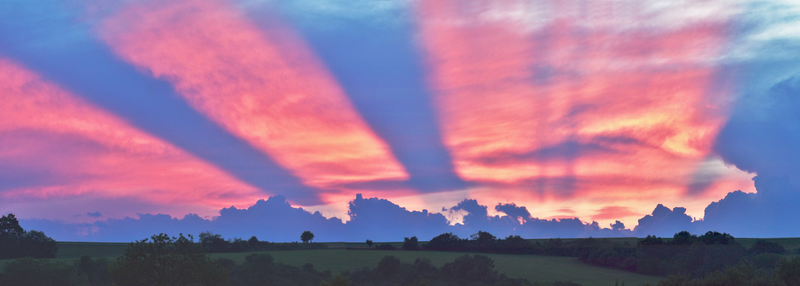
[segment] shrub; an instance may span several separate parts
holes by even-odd
[[[178,237],[170,237],[165,234],[151,236],[152,240],[144,239],[130,244],[123,255],[110,265],[109,272],[119,286],[148,285],[222,285],[227,279],[227,275],[222,267],[210,260],[202,250],[200,246],[194,244],[191,234],[188,239],[182,235]]]

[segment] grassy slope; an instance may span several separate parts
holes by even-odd
[[[59,252],[58,250],[57,258],[79,258],[85,255],[93,257],[114,257],[122,255],[130,243],[105,243],[83,242],[58,242]]]
[[[800,238],[763,238],[769,242],[775,242],[782,245],[788,252],[792,252],[800,247]],[[750,248],[752,244],[753,244],[760,238],[736,238],[735,240],[740,243],[745,247]]]
[[[585,285],[612,285],[617,280],[626,281],[626,285],[654,284],[659,278],[583,264],[575,258],[565,257],[529,256],[486,254],[495,260],[496,269],[510,277],[546,282],[571,280]],[[366,243],[352,243],[335,242],[326,243],[332,250],[269,251],[276,261],[296,266],[301,266],[306,263],[312,263],[317,270],[330,270],[335,273],[346,270],[353,270],[365,267],[374,268],[384,255],[393,255],[405,262],[412,262],[419,257],[430,259],[435,265],[439,266],[452,261],[464,253],[434,252],[379,251],[344,250],[343,248],[366,248]],[[59,248],[58,257],[54,260],[70,263],[84,255],[113,258],[123,254],[129,243],[58,242]],[[800,238],[771,238],[767,241],[778,242],[789,251],[800,248]],[[210,255],[214,258],[229,258],[241,263],[249,253],[219,253]],[[755,242],[757,238],[736,238],[747,248]],[[634,246],[638,238],[612,238],[611,240],[630,243]],[[533,239],[529,241],[544,243],[548,239]],[[5,263],[11,260],[0,260],[0,269]],[[392,242],[391,244],[399,247],[403,242]],[[375,242],[376,246],[384,242]],[[562,239],[567,241],[572,239]]]
[[[573,281],[587,286],[594,285],[614,285],[615,281],[625,281],[627,285],[640,285],[646,283],[656,284],[660,277],[646,276],[620,270],[597,267],[581,263],[577,258],[523,255],[482,254],[488,256],[495,260],[496,270],[514,278],[524,278],[534,282]],[[335,273],[347,270],[354,270],[366,267],[374,268],[385,255],[393,255],[404,262],[411,263],[418,258],[427,258],[438,267],[466,254],[447,252],[409,251],[380,251],[329,249],[325,250],[275,251],[267,252],[278,262],[296,266],[301,266],[306,263],[312,263],[317,270],[330,270]],[[211,254],[211,258],[228,258],[241,263],[249,253],[218,253]]]

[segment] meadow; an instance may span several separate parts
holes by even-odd
[[[572,281],[586,286],[597,285],[614,285],[615,281],[624,282],[628,285],[641,285],[647,283],[656,284],[662,277],[642,275],[621,270],[594,266],[586,264],[573,257],[560,257],[528,255],[482,254],[491,258],[495,261],[495,269],[511,278],[524,278],[534,282]],[[405,263],[412,263],[418,258],[425,258],[430,259],[433,265],[439,267],[466,253],[450,252],[382,250],[361,250],[328,249],[324,250],[266,251],[278,262],[299,267],[307,263],[312,263],[317,271],[328,270],[334,273],[368,267],[373,269],[384,256],[393,255]],[[211,254],[211,258],[226,258],[242,263],[244,259],[250,252],[242,253],[217,253]]]
[[[270,251],[223,253],[209,253],[211,259],[224,258],[243,263],[246,256],[255,253],[269,253],[276,262],[299,267],[310,262],[317,271],[329,270],[334,274],[345,271],[351,271],[363,268],[374,268],[383,256],[392,255],[404,262],[412,263],[418,258],[430,259],[433,265],[439,267],[466,253],[454,252],[385,250],[369,250],[365,243],[328,242],[324,244],[330,249],[312,250]],[[495,261],[495,270],[512,278],[523,278],[533,282],[574,281],[587,286],[594,285],[613,285],[618,281],[630,285],[657,284],[663,277],[643,275],[618,269],[594,266],[581,262],[577,257],[568,257],[533,255],[481,254],[488,256]],[[129,243],[58,242],[59,251],[57,257],[50,260],[66,262],[70,264],[76,259],[86,255],[96,258],[107,258],[112,259],[123,254]],[[800,238],[771,238],[766,241],[779,243],[785,247],[788,253],[794,254],[800,247]],[[737,238],[736,241],[747,247],[756,242],[757,238]],[[638,238],[612,238],[611,240],[622,243],[627,242],[631,245],[636,245]],[[545,243],[548,239],[530,239],[531,242]],[[403,242],[389,242],[389,244],[399,247]],[[0,269],[5,263],[11,260],[0,260]],[[376,246],[386,242],[376,242]],[[572,239],[562,239],[567,242]]]
[[[466,253],[452,252],[418,251],[384,250],[366,250],[367,245],[362,243],[331,242],[325,244],[331,249],[317,250],[269,251],[229,253],[212,253],[208,255],[213,259],[226,258],[243,264],[245,256],[255,253],[269,253],[277,262],[299,267],[307,263],[312,263],[317,271],[329,270],[334,274],[344,271],[351,271],[367,267],[373,269],[384,256],[392,255],[406,263],[412,263],[418,258],[430,259],[433,265],[439,267]],[[624,282],[628,285],[656,284],[660,277],[642,275],[621,270],[594,266],[583,263],[573,257],[561,257],[526,255],[483,254],[495,260],[495,269],[511,278],[524,278],[534,282],[573,281],[587,286],[596,285],[613,285],[617,281]],[[58,256],[52,260],[70,263],[85,254],[96,258],[103,257],[112,259],[123,254],[129,243],[58,242],[59,250]],[[403,242],[389,242],[389,244],[399,247]],[[10,260],[0,260],[0,268],[4,263]],[[387,242],[375,242],[376,246]],[[348,250],[344,248],[357,248],[354,250]]]

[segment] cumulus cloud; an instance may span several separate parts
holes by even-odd
[[[793,185],[800,186],[800,149],[796,147],[800,145],[800,104],[800,75],[783,79],[775,84],[760,96],[751,96],[744,99],[739,105],[729,121],[719,134],[715,148],[716,152],[720,154],[727,163],[735,165],[740,169],[759,174],[761,176],[786,176]]]
[[[612,230],[624,230],[625,228],[624,223],[621,222],[617,220],[616,222],[610,225]]]
[[[364,199],[362,195],[358,194],[355,199],[349,203],[349,213],[351,220],[347,224],[347,239],[358,241],[368,239],[376,241],[398,241],[405,237],[416,236],[422,240],[426,240],[445,232],[452,231],[451,227],[443,214],[427,212],[429,210],[415,211],[410,211],[385,199],[373,198]]]
[[[758,192],[750,194],[739,191],[731,192],[724,198],[716,202],[712,202],[705,210],[705,216],[703,221],[698,223],[698,228],[703,231],[710,230],[718,230],[728,232],[735,236],[756,237],[793,237],[800,234],[795,226],[800,225],[800,215],[797,211],[797,206],[800,202],[800,189],[794,187],[786,177],[764,177],[760,175],[754,178]]]
[[[298,241],[301,233],[306,230],[312,230],[321,241],[341,241],[347,238],[342,221],[337,218],[326,218],[318,212],[312,213],[301,208],[292,207],[283,196],[272,196],[267,200],[260,200],[248,208],[240,209],[235,207],[223,208],[217,217],[206,219],[194,214],[189,214],[181,218],[174,217],[164,214],[138,214],[136,218],[129,217],[99,221],[93,223],[73,224],[52,220],[23,220],[26,228],[41,230],[58,240],[66,240],[124,242],[145,238],[158,233],[176,235],[180,233],[197,235],[201,232],[208,231],[221,234],[228,238],[238,237],[247,238],[255,235],[263,240],[278,241]]]
[[[692,224],[693,218],[686,214],[686,208],[680,207],[675,207],[672,210],[659,203],[650,215],[647,215],[638,220],[638,224],[634,229],[634,233],[638,236],[654,235],[671,237],[675,233],[686,230],[687,231],[694,231],[694,228]]]
[[[508,204],[498,204],[495,208],[496,211],[505,213],[508,216],[523,223],[531,217],[530,213],[525,206],[518,206],[513,203]]]
[[[509,235],[519,235],[526,238],[580,237],[608,237],[631,236],[631,232],[623,227],[615,228],[601,228],[597,222],[585,222],[578,218],[541,219],[532,217],[526,207],[517,205],[513,203],[505,204],[499,204],[494,208],[499,212],[503,212],[504,216],[497,215],[489,216],[487,210],[487,206],[481,205],[476,200],[466,199],[448,210],[450,211],[463,211],[468,213],[463,217],[463,223],[455,225],[455,232],[460,235],[466,235],[481,231],[487,231],[499,237],[505,237]]]
[[[305,229],[315,233],[317,241],[362,241],[369,239],[376,241],[400,241],[404,237],[416,236],[423,241],[449,231],[466,238],[478,231],[487,231],[498,237],[505,237],[509,235],[520,235],[527,238],[574,237],[601,237],[630,236],[631,232],[619,222],[610,228],[601,228],[597,222],[584,222],[577,218],[549,219],[531,218],[524,207],[517,207],[514,203],[497,206],[516,215],[488,216],[486,205],[481,205],[475,200],[465,200],[449,209],[445,208],[443,212],[451,210],[465,212],[464,222],[452,226],[443,213],[433,213],[426,210],[410,211],[386,199],[366,198],[359,194],[350,202],[348,213],[352,219],[345,223],[337,218],[326,218],[318,212],[312,213],[302,208],[291,206],[284,196],[274,196],[266,200],[260,200],[246,210],[233,207],[220,209],[219,216],[206,219],[192,213],[181,218],[163,214],[139,214],[134,218],[110,219],[87,223],[69,223],[55,220],[35,219],[22,219],[23,228],[43,231],[55,239],[65,241],[92,241],[125,242],[145,238],[157,233],[176,235],[180,233],[196,235],[205,231],[221,234],[225,238],[248,238],[255,235],[262,240],[281,242],[296,241]]]

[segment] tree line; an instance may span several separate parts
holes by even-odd
[[[219,234],[215,234],[210,232],[202,232],[199,236],[199,241],[201,245],[206,251],[214,253],[233,252],[267,251],[280,250],[300,250],[327,249],[327,245],[316,243],[310,243],[314,236],[311,231],[306,231],[301,234],[301,240],[305,243],[275,243],[259,240],[255,235],[246,240],[241,238],[225,239]]]
[[[314,234],[309,231],[303,232],[300,237],[304,243],[273,243],[260,240],[254,236],[247,240],[239,238],[223,239],[221,235],[208,232],[201,233],[197,243],[192,235],[173,237],[161,234],[132,243],[116,261],[83,257],[72,265],[33,259],[55,257],[58,250],[55,240],[37,231],[24,231],[13,214],[0,218],[0,259],[28,257],[7,263],[0,275],[0,285],[109,285],[113,282],[117,285],[272,285],[253,281],[279,281],[301,285],[383,285],[378,281],[391,281],[395,284],[410,285],[489,285],[534,285],[527,281],[511,279],[495,273],[488,257],[478,255],[459,259],[440,268],[432,267],[429,261],[419,260],[412,264],[399,263],[396,258],[385,257],[376,268],[343,273],[335,278],[328,272],[316,272],[311,264],[299,268],[276,263],[266,254],[250,255],[241,266],[231,260],[210,260],[206,253],[281,250],[318,249],[328,248],[325,244],[313,243]],[[710,231],[700,236],[684,231],[677,233],[670,239],[653,236],[648,236],[634,245],[596,238],[567,240],[555,239],[533,242],[514,235],[499,239],[488,232],[479,231],[468,238],[461,238],[451,233],[442,233],[422,245],[415,236],[405,238],[400,249],[413,251],[419,250],[569,256],[576,257],[586,263],[606,267],[618,268],[643,274],[670,277],[658,285],[800,285],[800,260],[781,257],[787,251],[780,244],[758,239],[748,250],[729,234]],[[493,280],[472,280],[464,278],[482,268]],[[374,249],[395,250],[394,244],[378,244]],[[39,279],[37,283],[23,283],[25,279]],[[454,269],[472,269],[458,275]],[[453,279],[458,280],[460,284],[447,284]],[[368,247],[372,249],[373,241],[367,240]],[[567,281],[556,285],[572,285]]]
[[[617,242],[607,239],[590,238],[569,240],[553,239],[533,242],[514,235],[499,239],[487,232],[480,231],[467,238],[461,238],[451,233],[442,233],[421,246],[416,237],[405,238],[401,250],[422,250],[562,256],[576,257],[585,263],[605,267],[617,268],[646,275],[669,276],[675,284],[664,285],[684,285],[679,283],[702,283],[685,285],[749,285],[747,284],[712,284],[721,279],[731,279],[731,275],[743,275],[759,281],[767,281],[770,283],[757,285],[800,285],[800,267],[793,271],[786,270],[800,266],[796,260],[787,259],[781,255],[787,252],[780,244],[759,239],[748,249],[738,243],[732,235],[713,231],[698,236],[685,231],[677,232],[671,240],[649,235],[634,246],[627,242]],[[704,279],[711,279],[711,284],[702,284]],[[382,249],[397,249],[387,244]],[[381,249],[380,244],[376,249]]]
[[[243,286],[268,285],[326,285],[330,286],[391,285],[418,285],[441,286],[469,285],[540,286],[580,286],[572,282],[532,283],[523,279],[513,279],[496,272],[493,259],[482,255],[463,255],[437,269],[428,259],[418,259],[413,263],[404,263],[394,256],[386,256],[373,268],[344,272],[333,276],[330,271],[316,271],[311,263],[298,267],[275,262],[268,253],[249,254],[241,264],[229,259],[211,260],[202,245],[194,242],[192,235],[172,237],[165,234],[160,234],[130,244],[123,255],[111,262],[105,259],[95,259],[85,256],[71,264],[63,262],[23,258],[7,263],[0,274],[0,286],[13,285],[93,286],[188,285],[205,286],[218,285]]]
[[[54,258],[58,252],[58,248],[55,240],[47,236],[42,231],[30,230],[26,231],[20,226],[19,222],[13,213],[0,217],[0,259],[12,259],[24,257],[43,258]]]

